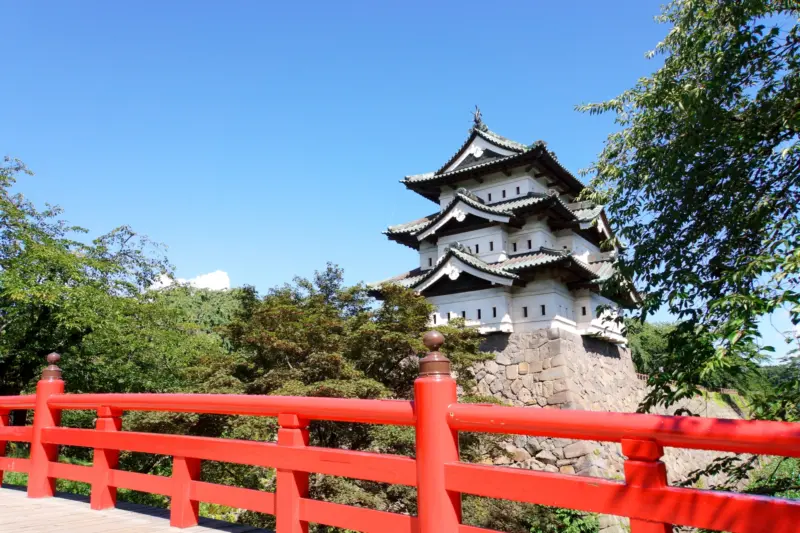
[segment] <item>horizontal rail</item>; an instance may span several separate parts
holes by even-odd
[[[87,466],[56,462],[50,462],[48,466],[48,474],[50,477],[88,483],[92,483],[95,473],[92,467]]]
[[[271,443],[229,439],[131,432],[101,432],[83,429],[61,428],[45,428],[43,432],[43,443],[129,451],[185,457],[257,466],[288,469],[311,473],[317,472],[325,474],[379,482],[416,486],[416,464],[414,460],[403,456],[314,447],[291,448]]]
[[[796,533],[800,518],[800,502],[742,494],[671,487],[657,488],[642,488],[602,479],[500,467],[491,467],[461,463],[445,464],[446,485],[448,490],[476,495],[558,507],[566,507],[584,511],[625,516],[645,520],[737,533],[746,533],[764,530],[766,518],[770,533]]]
[[[0,471],[5,471],[27,473],[30,471],[30,460],[26,458],[6,457],[0,457]]]
[[[114,487],[137,491],[141,492],[152,493],[166,496],[170,496],[172,492],[172,479],[168,477],[113,469],[108,472],[108,485]]]
[[[0,441],[25,442],[31,442],[33,433],[33,429],[32,426],[9,426],[5,427],[0,427]]]
[[[792,457],[800,457],[800,424],[785,422],[737,420],[625,413],[608,413],[566,410],[534,409],[527,408],[468,404],[454,404],[448,407],[448,423],[452,429],[464,431],[517,434],[586,440],[612,441],[617,442],[624,438],[652,440],[664,446]]]
[[[459,533],[504,533],[499,531],[473,526],[461,524],[458,530]]]
[[[23,410],[34,409],[35,405],[35,395],[23,395],[21,396],[0,396],[0,410]]]
[[[184,412],[229,415],[274,416],[281,414],[292,414],[304,419],[379,424],[404,425],[415,425],[414,402],[402,400],[375,400],[248,395],[196,394],[56,394],[49,397],[48,404],[51,408],[79,410],[106,407],[122,410]]]
[[[300,498],[300,520],[367,533],[417,533],[417,518],[409,515],[387,512],[304,498]]]
[[[210,503],[262,513],[275,515],[275,493],[269,492],[198,481],[191,481],[190,486],[190,500]]]

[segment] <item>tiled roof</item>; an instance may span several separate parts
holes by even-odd
[[[603,209],[603,205],[596,205],[592,207],[583,209],[571,210],[579,222],[586,222],[594,220],[601,213]]]
[[[456,169],[448,172],[431,172],[420,174],[407,176],[400,182],[409,184],[426,182],[455,175],[505,162],[509,162],[526,154],[524,153],[519,153],[491,160],[468,167]]]
[[[426,271],[416,269],[373,285],[377,287],[387,283],[396,283],[408,288],[412,288],[417,286],[434,275],[446,262],[451,257],[455,257],[467,264],[486,273],[514,280],[520,279],[516,272],[528,270],[542,266],[559,264],[572,265],[583,271],[594,282],[598,282],[601,274],[605,276],[610,275],[611,262],[601,262],[588,265],[568,252],[550,249],[543,247],[536,251],[512,256],[504,261],[495,263],[487,263],[456,245],[450,247],[433,268]]]
[[[441,213],[435,213],[419,219],[409,222],[391,226],[388,227],[385,233],[399,234],[400,233],[413,233],[424,228],[436,217]]]
[[[490,130],[486,129],[473,128],[473,131],[486,140],[513,151],[521,152],[529,150],[529,146],[523,144],[504,137]]]
[[[406,223],[390,226],[385,233],[394,235],[403,234],[413,235],[436,223],[452,209],[459,201],[484,212],[494,214],[509,216],[515,216],[521,210],[551,199],[555,200],[567,212],[569,206],[556,196],[538,193],[531,193],[522,197],[491,204],[486,204],[471,196],[457,191],[453,199],[441,212]]]
[[[615,271],[614,266],[613,260],[605,260],[597,262],[590,263],[589,267],[594,273],[597,277],[597,282],[601,283],[611,278]]]
[[[450,157],[446,163],[433,174],[441,175],[460,155],[467,146],[472,142],[475,137],[480,137],[489,142],[506,149],[520,153],[525,151],[529,148],[522,144],[499,135],[493,132],[484,126],[480,127],[473,127],[470,131],[470,135],[454,154]],[[468,168],[473,168],[478,165],[474,165]],[[414,177],[410,176],[406,179]]]
[[[501,263],[503,270],[520,270],[531,267],[557,262],[570,255],[565,252],[543,248],[538,251],[525,253],[519,255],[511,256],[505,261]]]

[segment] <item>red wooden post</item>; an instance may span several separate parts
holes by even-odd
[[[191,482],[200,479],[201,465],[200,459],[175,456],[173,460],[173,470],[172,474],[173,486],[170,509],[170,526],[180,528],[185,528],[197,525],[199,520],[199,502],[190,498]]]
[[[0,428],[9,426],[10,412],[9,410],[0,410]],[[0,457],[4,457],[6,454],[7,442],[0,439]],[[1,467],[0,470],[0,485],[2,485],[4,473]]]
[[[119,461],[119,451],[95,448],[93,454],[94,479],[92,484],[90,500],[90,505],[92,509],[100,510],[115,507],[116,503],[117,489],[108,484],[110,471],[117,468]],[[122,426],[121,411],[107,407],[100,407],[97,412],[96,430],[103,432],[113,432],[120,431]]]
[[[660,459],[663,455],[663,447],[656,442],[648,440],[621,439],[622,451],[627,458],[624,465],[626,484],[634,487],[651,488],[662,488],[667,486],[666,466]],[[673,528],[670,524],[637,519],[630,519],[631,533],[673,533]]]
[[[417,420],[416,425],[416,454],[418,493],[418,520],[420,533],[454,533],[458,531],[461,519],[461,494],[446,490],[444,464],[459,461],[458,434],[449,427],[447,420],[449,406],[457,402],[456,382],[450,374],[450,362],[437,350],[444,343],[444,337],[440,332],[432,331],[425,334],[423,341],[431,352],[420,361],[420,376],[416,379],[414,389],[414,402]]]
[[[309,487],[309,473],[286,469],[277,469],[276,504],[276,533],[308,533],[308,522],[300,520],[300,499],[308,497]],[[280,414],[278,418],[279,427],[277,444],[281,446],[298,447],[308,446],[309,442],[308,421],[291,414]]]
[[[55,492],[55,478],[48,476],[49,465],[50,461],[57,461],[58,455],[58,446],[53,444],[43,444],[42,439],[42,429],[59,426],[61,415],[60,409],[51,409],[48,405],[49,396],[64,393],[64,382],[61,378],[61,370],[56,364],[60,358],[59,354],[51,353],[46,357],[49,364],[42,373],[42,378],[37,382],[33,426],[33,431],[30,452],[30,468],[27,493],[30,498],[52,497]]]

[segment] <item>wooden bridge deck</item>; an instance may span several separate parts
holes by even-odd
[[[88,498],[69,494],[61,494],[55,498],[28,499],[24,488],[4,486],[0,490],[0,532],[29,533],[49,533],[53,532],[66,533],[175,533],[179,532],[194,533],[268,533],[266,530],[214,520],[201,518],[199,526],[183,529],[172,528],[169,524],[169,511],[120,501],[117,508],[99,511],[89,509]]]

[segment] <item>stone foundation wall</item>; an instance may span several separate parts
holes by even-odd
[[[637,378],[628,349],[558,329],[551,329],[507,335],[499,334],[487,337],[482,349],[496,354],[495,359],[479,363],[475,368],[479,394],[489,395],[514,405],[532,408],[571,409],[613,412],[634,412],[646,393],[646,385]],[[492,458],[493,463],[545,471],[607,478],[620,480],[624,479],[622,455],[619,444],[587,441],[519,436],[506,444],[507,454]],[[705,466],[720,453],[666,448],[664,457],[670,484],[683,480],[689,472]],[[681,405],[703,416],[722,418],[740,418],[735,409],[704,398],[696,398]],[[602,517],[603,532],[610,533],[623,530],[622,522],[612,517]]]

